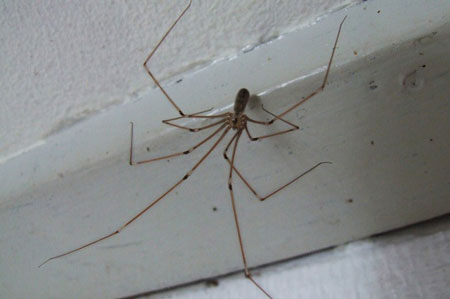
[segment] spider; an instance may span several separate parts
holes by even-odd
[[[208,141],[218,135],[219,136],[211,147],[189,171],[165,192],[153,201],[145,208],[114,232],[74,249],[52,257],[44,261],[39,267],[50,261],[73,253],[116,235],[150,209],[190,177],[193,173],[210,154],[224,139],[228,133],[233,132],[232,136],[225,147],[222,155],[229,165],[228,186],[239,244],[245,275],[251,282],[269,298],[272,298],[266,290],[256,282],[248,268],[244,246],[236,208],[233,187],[233,172],[237,175],[249,189],[260,201],[264,201],[298,180],[321,165],[326,164],[331,164],[331,162],[320,162],[269,194],[264,196],[259,195],[243,176],[236,166],[235,159],[239,141],[244,132],[251,141],[255,141],[288,133],[299,129],[300,127],[282,118],[288,113],[292,111],[319,93],[323,91],[325,87],[343,23],[347,16],[341,21],[323,81],[320,87],[281,113],[275,114],[261,106],[262,110],[272,116],[269,121],[254,120],[244,113],[250,98],[250,92],[245,88],[240,89],[237,93],[234,103],[234,111],[215,115],[203,115],[212,109],[190,114],[184,113],[157,80],[148,66],[148,62],[171,31],[191,6],[192,0],[188,4],[147,57],[143,64],[145,70],[170,103],[181,116],[163,120],[165,124],[195,133],[211,128],[218,127],[215,131],[198,143],[187,150],[147,160],[133,161],[133,137],[134,123],[131,122],[129,161],[130,166],[149,163],[182,155],[188,155]],[[277,132],[260,136],[252,136],[248,127],[248,123],[265,126],[271,126],[276,120],[286,123],[290,128]],[[212,123],[204,126],[195,128],[179,125],[172,122],[177,120],[186,118],[193,119],[212,119]],[[228,155],[231,147],[231,157]]]

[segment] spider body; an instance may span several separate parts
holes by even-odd
[[[240,89],[236,96],[235,102],[234,105],[234,113],[229,113],[227,121],[228,125],[234,130],[242,130],[245,128],[247,121],[247,117],[244,113],[245,108],[248,102],[250,95],[249,91],[247,89],[243,88],[241,89]]]

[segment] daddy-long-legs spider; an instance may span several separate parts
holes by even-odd
[[[229,168],[227,184],[229,191],[234,219],[245,276],[260,290],[268,297],[271,298],[268,292],[256,282],[248,268],[245,250],[243,243],[243,235],[240,228],[238,215],[235,203],[235,195],[233,189],[233,174],[237,175],[253,194],[261,201],[268,199],[323,164],[328,164],[332,162],[320,162],[305,171],[268,194],[263,196],[259,194],[243,175],[236,162],[236,154],[239,141],[244,132],[252,142],[288,133],[300,129],[297,125],[285,119],[283,117],[325,89],[336,47],[345,17],[340,24],[322,83],[317,89],[287,109],[277,114],[273,113],[261,106],[262,110],[271,116],[269,121],[264,121],[251,118],[243,113],[250,98],[250,92],[245,88],[240,89],[236,96],[234,104],[234,111],[213,115],[205,115],[209,110],[189,114],[185,113],[181,109],[161,85],[148,66],[149,62],[167,36],[191,6],[191,0],[182,12],[150,53],[144,62],[144,68],[157,86],[180,116],[162,121],[166,124],[193,133],[211,129],[215,129],[198,143],[183,151],[147,160],[133,161],[133,134],[134,124],[131,122],[131,138],[129,156],[129,165],[135,165],[144,164],[183,155],[188,155],[211,139],[216,138],[213,144],[200,160],[173,185],[123,225],[113,232],[79,247],[48,259],[39,266],[41,266],[50,261],[73,253],[116,235],[159,202],[191,176],[194,172],[225,138],[229,133],[234,132],[224,147],[223,156]],[[285,123],[289,128],[277,132],[259,136],[252,136],[247,123],[263,126],[270,126],[277,121]],[[210,124],[197,127],[191,127],[174,123],[181,119],[203,119],[212,120]]]

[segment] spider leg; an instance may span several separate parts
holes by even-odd
[[[226,152],[232,143],[234,142],[233,150],[230,165],[228,184],[232,206],[235,223],[238,236],[239,244],[243,263],[244,267],[245,277],[248,279],[260,290],[269,298],[272,298],[264,288],[257,283],[254,279],[251,273],[248,268],[245,252],[243,244],[241,231],[240,229],[237,211],[234,198],[234,194],[232,186],[232,177],[233,169],[235,158],[236,151],[239,139],[242,133],[242,128],[234,136],[230,141],[226,148],[224,152],[224,156],[226,156]]]
[[[288,121],[281,118],[264,108],[262,104],[261,108],[267,113],[271,115],[275,118],[280,120],[285,123],[291,126],[292,128],[274,133],[271,134],[254,137],[250,134],[247,124],[245,124],[245,130],[248,136],[251,141],[256,141],[262,139],[271,137],[283,134],[294,131],[299,129],[300,128],[296,125]],[[264,125],[268,126],[273,124],[274,123],[269,123],[256,120],[252,119],[247,116],[246,119],[250,122],[262,125]]]
[[[130,149],[129,164],[131,165],[135,165],[148,163],[164,159],[166,159],[178,156],[183,155],[189,154],[209,140],[214,136],[227,125],[225,124],[224,124],[215,131],[200,142],[192,147],[185,151],[180,152],[160,157],[150,159],[141,161],[133,161],[133,133],[134,125],[131,121],[131,136]],[[214,127],[215,126],[223,122],[224,121],[214,124]],[[207,126],[210,127],[212,126]]]
[[[182,112],[182,111],[175,103],[158,81],[154,76],[147,65],[147,64],[153,55],[160,46],[167,36],[171,31],[177,23],[183,16],[189,8],[191,6],[192,0],[190,0],[187,6],[186,7],[160,40],[155,47],[148,56],[143,65],[148,74],[152,79],[174,108],[178,111],[181,116],[187,115]]]
[[[165,124],[176,127],[177,128],[187,130],[191,132],[197,132],[213,127],[226,121],[227,119],[224,117],[223,119],[208,125],[201,127],[193,128],[176,124],[172,123],[171,123],[168,121],[163,121]]]
[[[247,125],[245,125],[245,130],[248,136],[251,141],[255,141],[263,139],[280,135],[294,131],[299,129],[299,127],[295,125],[292,125],[296,127],[273,133],[269,134],[255,137],[251,136],[251,133],[250,133]]]
[[[271,124],[278,119],[280,119],[285,115],[291,111],[295,109],[310,99],[324,90],[327,82],[330,70],[331,65],[334,57],[335,52],[339,38],[342,26],[347,17],[346,15],[343,20],[341,22],[339,26],[338,32],[335,40],[331,55],[328,63],[326,72],[321,86],[312,92],[312,93],[305,97],[299,102],[295,104],[283,112],[279,114],[271,120],[267,122],[260,122],[258,123],[263,124],[270,125]]]
[[[228,148],[231,143],[234,139],[234,137],[224,152],[224,157],[228,162],[233,169],[240,178],[249,189],[259,200],[263,201],[267,199],[282,190],[296,181],[307,174],[312,171],[319,166],[323,164],[333,164],[330,162],[320,162],[315,165],[311,168],[302,173],[292,180],[278,188],[274,191],[265,196],[258,195],[258,193],[243,176],[239,170],[233,165],[227,155]],[[283,119],[269,111],[262,106],[262,109],[269,114],[293,127],[293,128],[271,134],[256,137],[252,137],[250,133],[246,123],[244,128],[250,140],[257,140],[283,134],[300,128],[294,124]],[[248,121],[264,125],[271,125],[259,121],[253,120],[247,117]]]
[[[98,239],[77,248],[66,252],[62,254],[54,256],[44,261],[39,267],[54,259],[56,259],[73,253],[102,241],[111,237],[119,233],[130,224],[136,220],[160,201],[164,198],[183,182],[189,178],[189,177],[197,168],[209,155],[217,146],[223,139],[230,129],[228,126],[223,132],[207,153],[203,155],[201,159],[185,174],[185,176],[178,181],[171,187],[165,192],[132,218],[123,225],[118,229],[112,233],[106,235]]]
[[[333,59],[338,41],[342,26],[347,17],[346,15],[343,20],[341,22],[339,26],[338,32],[335,40],[331,55],[323,81],[322,85],[317,89],[300,101],[280,114],[278,114],[276,118],[272,119],[272,123],[275,119],[278,119],[282,117],[286,114],[293,110],[311,98],[324,90],[328,77],[330,69]]]
[[[238,169],[233,164],[233,169],[243,182],[249,189],[260,201],[264,201],[290,185],[316,168],[323,164],[332,164],[332,162],[320,162],[315,165],[298,176],[292,180],[278,188],[274,191],[268,194],[269,195],[262,196],[258,194],[254,187],[252,187],[250,183],[246,180]],[[228,157],[226,158],[230,165],[231,165],[231,161],[229,161]]]

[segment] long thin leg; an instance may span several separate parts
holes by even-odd
[[[279,188],[265,196],[260,196],[252,186],[248,182],[236,168],[233,164],[234,171],[235,171],[244,183],[255,196],[262,201],[272,196],[293,183],[319,166],[323,164],[333,164],[330,162],[320,162],[311,168],[301,174],[289,182],[285,184]],[[283,119],[269,111],[262,106],[262,109],[269,114],[282,121],[290,125],[294,128],[266,135],[256,137],[252,137],[248,129],[247,124],[245,125],[245,129],[249,139],[253,141],[265,138],[273,137],[274,136],[283,134],[300,128],[294,124]],[[247,120],[256,123],[264,125],[271,125],[264,122],[253,120],[247,117]],[[224,157],[228,162],[231,166],[231,163],[225,152]]]
[[[245,276],[259,289],[269,298],[272,298],[254,279],[248,268],[246,258],[245,252],[243,244],[242,239],[235,203],[233,190],[232,185],[232,177],[234,161],[237,147],[239,139],[242,133],[242,129],[236,133],[236,135],[232,138],[235,139],[233,149],[230,167],[229,177],[228,182],[228,186],[230,193],[231,200],[234,217],[240,248],[243,263],[244,267]],[[226,149],[227,150],[231,143],[230,142]],[[223,153],[226,155],[226,152]]]
[[[147,160],[139,161],[133,161],[133,131],[134,125],[131,121],[131,131],[130,152],[130,157],[129,164],[131,165],[135,165],[148,163],[164,159],[175,157],[180,155],[184,155],[189,154],[209,140],[214,136],[228,124],[224,124],[220,127],[214,132],[208,136],[199,143],[188,149],[188,150],[168,155]],[[221,123],[218,123],[214,125],[217,125]]]
[[[232,164],[233,169],[244,183],[249,189],[259,200],[263,201],[267,199],[282,190],[313,170],[319,166],[323,164],[332,164],[332,162],[320,162],[318,163],[295,178],[287,183],[283,185],[274,191],[265,196],[262,196],[257,193],[255,189],[248,182],[243,176],[237,168],[231,162],[228,156],[227,155],[228,150],[231,144],[237,136],[237,133],[230,141],[226,147],[223,154],[224,157],[230,165],[231,166]],[[246,131],[250,138],[253,138],[248,134],[250,134],[247,128],[247,126],[245,126]],[[283,133],[287,133],[289,131],[283,131],[278,134],[279,135]],[[286,120],[280,119],[281,120],[287,122]],[[267,112],[271,114],[268,110]]]
[[[148,56],[143,65],[149,75],[153,80],[158,87],[166,97],[173,107],[178,111],[181,116],[185,116],[185,115],[182,111],[175,103],[172,99],[160,84],[158,81],[147,66],[147,64],[150,59],[162,43],[173,28],[186,12],[189,8],[191,6],[192,0],[190,0],[187,6],[186,7],[175,21],[163,36],[162,38]]]
[[[180,129],[189,130],[187,131],[194,132],[198,132],[215,126],[218,124],[225,122],[228,119],[224,118],[223,119],[208,125],[202,127],[194,128],[183,126],[176,124],[171,123],[168,121],[163,121],[165,124],[176,127]]]
[[[265,196],[262,196],[257,193],[254,187],[252,187],[239,171],[233,164],[233,169],[240,178],[249,189],[259,200],[263,201],[269,198],[280,191],[287,187],[316,168],[323,164],[332,164],[332,162],[320,162],[315,165],[298,176],[292,180],[278,188],[274,191]],[[227,156],[226,158],[230,165],[232,164],[229,160]]]
[[[298,126],[276,115],[268,110],[264,108],[264,105],[261,105],[261,109],[265,112],[287,124],[294,127],[298,127]],[[273,122],[267,121],[262,121],[256,120],[251,118],[246,115],[246,120],[248,120],[250,122],[262,125],[264,125],[268,126],[273,124]]]
[[[317,94],[324,90],[328,77],[330,69],[335,52],[338,41],[342,26],[347,17],[346,15],[342,21],[341,21],[332,51],[332,52],[327,68],[322,85],[316,90],[314,91],[299,102],[280,114],[278,114],[276,118],[272,119],[272,122],[276,119],[283,117],[283,116],[296,108]]]
[[[248,129],[247,124],[245,127],[246,132],[248,136],[251,141],[256,141],[262,139],[271,137],[287,133],[291,132],[298,129],[299,128],[293,128],[289,129],[274,133],[266,135],[254,137],[252,136],[251,135]]]
[[[182,129],[188,130],[192,132],[197,132],[211,127],[218,123],[221,123],[223,120],[220,121],[209,125],[204,127],[196,128],[192,128],[172,123],[170,122],[176,120],[190,118],[209,119],[220,118],[224,118],[230,116],[230,113],[223,113],[223,114],[207,116],[203,115],[198,115],[212,110],[214,108],[211,108],[206,110],[191,114],[173,118],[164,120],[162,120],[162,122],[168,125]]]
[[[346,15],[343,20],[341,22],[339,26],[338,32],[335,40],[330,59],[328,63],[326,72],[323,81],[322,85],[317,89],[297,103],[292,106],[269,121],[266,122],[252,121],[260,124],[264,124],[269,125],[271,124],[278,119],[281,119],[285,115],[291,111],[295,109],[314,96],[323,91],[327,82],[328,77],[330,69],[335,52],[342,26],[347,17]]]
[[[169,119],[163,120],[162,122],[174,121],[175,120],[189,118],[219,118],[231,115],[231,113],[229,112],[224,113],[216,115],[209,115],[211,116],[205,115],[198,115],[200,114],[211,111],[213,108],[211,108],[206,110],[191,114],[177,117]]]
[[[250,140],[255,141],[262,139],[271,137],[283,134],[294,131],[294,130],[298,130],[300,128],[298,126],[292,123],[277,116],[271,112],[267,110],[262,106],[261,106],[264,111],[289,125],[293,127],[292,128],[274,133],[271,134],[254,137],[250,134],[247,124],[245,124],[245,130]],[[263,125],[271,125],[272,123],[269,124],[264,122],[257,121],[247,117],[247,120],[251,122]]]
[[[136,215],[114,232],[82,246],[59,255],[50,258],[43,262],[39,267],[45,264],[51,260],[59,258],[70,254],[78,251],[92,245],[109,238],[119,233],[126,227],[137,219],[146,212],[167,195],[188,178],[195,170],[208,156],[217,146],[222,140],[231,128],[226,128],[222,134],[214,144],[202,158],[188,171],[182,179],[181,179],[155,200],[149,204],[149,205]]]
[[[212,108],[198,112],[188,115],[187,116],[194,116],[211,111],[214,108]],[[162,121],[163,123],[167,121],[177,120],[179,119],[186,118],[186,116],[186,115],[182,116],[181,116],[165,120]]]

